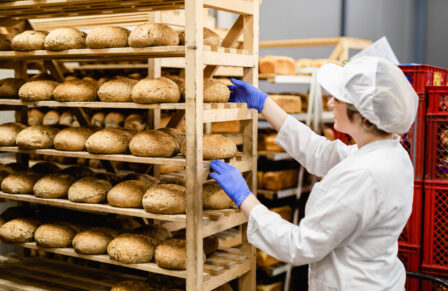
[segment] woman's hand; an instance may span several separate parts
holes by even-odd
[[[238,79],[231,78],[230,80],[235,85],[227,86],[231,92],[229,102],[247,103],[249,108],[253,108],[257,109],[260,114],[264,107],[264,105],[268,95],[252,85],[244,81],[236,80]]]
[[[216,180],[217,182],[230,198],[235,202],[239,208],[243,202],[251,193],[245,180],[241,174],[238,169],[219,160],[215,160],[211,162],[211,169],[216,172],[210,173],[210,177]]]

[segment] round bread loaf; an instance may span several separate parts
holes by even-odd
[[[173,184],[160,184],[152,187],[147,190],[143,198],[142,202],[144,209],[148,212],[152,213],[173,214],[178,214],[186,212],[186,190],[184,186]]]
[[[13,194],[31,194],[33,190],[34,185],[41,176],[40,174],[33,172],[29,171],[27,172],[19,172],[14,174],[10,174],[10,175],[3,179],[1,186],[3,192]]]
[[[45,49],[44,42],[45,44],[45,39],[49,33],[46,31],[41,31],[27,30],[17,35],[12,39],[11,46],[13,50],[18,51],[24,51],[41,50]]]
[[[62,130],[55,136],[54,141],[54,145],[55,149],[59,150],[70,151],[84,151],[86,142],[89,137],[95,132],[94,129],[86,127],[76,127],[74,128],[67,128]]]
[[[218,34],[213,31],[209,29],[204,27],[203,30],[203,43],[204,45],[215,46],[219,46],[221,45],[221,41]],[[185,45],[185,31],[179,31],[179,45]]]
[[[55,89],[59,84],[58,82],[47,80],[38,80],[34,81],[28,82],[21,86],[18,93],[21,100],[26,102],[33,101],[40,101],[51,100],[53,97],[53,93]]]
[[[0,51],[10,51],[11,49],[11,42],[10,38],[8,34],[0,34]]]
[[[136,233],[144,235],[151,238],[152,240],[154,245],[156,246],[160,243],[168,239],[172,238],[172,236],[170,232],[164,227],[157,225],[152,225],[148,224],[143,226],[136,229],[135,230]]]
[[[59,123],[60,115],[58,111],[54,110],[49,110],[44,116],[42,123],[43,125],[47,125],[49,126],[54,125],[58,125]]]
[[[108,192],[107,197],[108,204],[117,207],[121,207],[128,208],[132,207],[137,208],[142,208],[142,199],[147,189],[153,185],[149,183],[142,180],[128,180],[120,183],[115,186]]]
[[[161,131],[171,136],[176,140],[177,146],[177,152],[181,151],[180,150],[180,146],[184,143],[186,142],[185,137],[185,133],[177,129],[173,128],[159,128],[158,131]]]
[[[11,122],[0,125],[0,146],[15,146],[16,144],[16,138],[19,132],[26,128],[27,126],[21,123]]]
[[[87,167],[73,166],[72,167],[68,167],[62,170],[61,173],[63,173],[74,176],[76,178],[74,179],[79,179],[85,177],[94,175],[94,172],[88,168]]]
[[[203,187],[203,203],[204,209],[219,209],[232,208],[233,202],[219,185],[215,182],[206,182]]]
[[[54,138],[58,132],[58,129],[49,126],[41,125],[36,126],[31,126],[23,130],[17,135],[16,142],[19,148],[24,149],[38,149],[53,148],[53,142]]]
[[[227,103],[230,97],[230,91],[226,85],[223,82],[212,79],[209,79],[205,78],[204,81],[204,86],[203,101],[206,103]]]
[[[77,181],[71,185],[68,191],[68,199],[73,202],[90,203],[101,203],[106,200],[107,192],[112,188],[112,184],[106,180],[100,179],[93,177],[84,177]]]
[[[170,135],[160,131],[154,130],[149,130],[142,132],[138,133],[134,136],[130,142],[129,147],[130,152],[134,155],[138,156],[149,157],[172,157],[177,153],[178,145],[175,139]]]
[[[22,79],[16,78],[7,78],[0,80],[0,98],[16,98],[19,96],[18,93],[20,88],[26,81]]]
[[[186,241],[181,239],[170,239],[163,242],[158,245],[155,251],[155,259],[158,266],[162,268],[181,270],[186,270]],[[205,262],[205,254],[203,254],[203,262]]]
[[[173,46],[178,45],[179,41],[178,35],[176,31],[170,27],[164,24],[156,23],[147,23],[137,26],[130,34],[128,40],[129,46],[134,47],[162,46]]]
[[[123,281],[115,285],[111,288],[111,291],[149,291],[156,290],[148,283],[143,281],[131,280],[126,280],[128,281]]]
[[[105,48],[124,47],[128,47],[128,38],[130,31],[125,28],[117,26],[98,26],[89,31],[86,38],[86,44],[88,48],[97,49]]]
[[[164,77],[162,77],[155,79],[145,79],[141,80],[133,87],[132,92],[132,100],[137,103],[174,103],[179,102],[180,98],[180,93],[179,88],[174,81]]]
[[[123,180],[142,180],[148,183],[152,186],[156,184],[160,183],[160,180],[154,177],[147,174],[134,173],[130,173],[123,178]]]
[[[85,48],[86,46],[85,41],[86,37],[86,33],[82,32],[75,28],[59,28],[52,31],[46,36],[45,41],[45,49],[50,50],[59,50],[74,49]]]
[[[62,248],[71,246],[71,243],[76,233],[75,228],[66,223],[50,223],[48,224],[43,224],[37,228],[34,234],[34,238],[38,246],[48,248]]]
[[[7,176],[11,175],[7,172],[5,171],[1,171],[0,169],[0,186],[2,182]],[[0,224],[1,226],[1,222]]]
[[[107,114],[104,119],[104,127],[107,128],[118,128],[122,127],[125,118],[124,115],[120,112],[111,112]]]
[[[128,152],[129,144],[132,138],[132,134],[127,131],[120,129],[109,128],[101,130],[95,133],[88,138],[86,142],[86,147],[87,151],[91,153],[102,154],[119,154]]]
[[[0,226],[0,237],[3,241],[11,243],[23,243],[33,241],[35,231],[39,227],[40,223],[39,221],[29,218],[17,218],[7,222]]]
[[[130,130],[142,131],[145,130],[146,126],[146,123],[142,114],[134,113],[127,116],[124,121],[124,128]]]
[[[64,111],[60,116],[59,121],[59,125],[68,126],[68,127],[72,126],[73,122],[77,119],[76,118],[71,112],[67,111]]]
[[[219,246],[219,241],[217,237],[213,235],[206,237],[203,240],[203,247],[205,255],[208,256],[216,252]]]
[[[122,263],[130,264],[135,263],[144,263],[148,262],[152,259],[154,252],[154,247],[151,242],[151,240],[143,235],[137,234],[126,233],[118,236],[110,242],[108,246],[107,251],[111,259],[118,261]]]
[[[138,81],[133,79],[127,78],[120,78],[118,79],[114,79],[106,82],[102,84],[98,91],[98,96],[101,101],[106,102],[132,102],[131,93],[132,95],[132,89]]]
[[[103,112],[97,112],[91,117],[91,121],[90,122],[92,126],[94,126],[103,127],[104,125],[105,113]]]
[[[95,86],[98,91],[99,88],[98,83],[96,79],[94,77],[90,76],[86,76],[84,77],[80,80],[87,82],[88,82]]]
[[[56,172],[57,172],[61,169],[58,166],[50,162],[41,162],[34,164],[30,169],[31,171],[42,174],[48,174]]]
[[[77,233],[73,239],[72,243],[73,247],[77,253],[86,254],[86,255],[105,254],[107,251],[107,247],[112,240],[113,236],[106,232],[99,229],[92,228],[88,230]]]
[[[76,102],[77,101],[94,101],[96,98],[97,86],[91,82],[82,80],[70,80],[63,83],[57,86],[54,91],[53,96],[56,101],[67,102],[72,101]]]
[[[181,99],[182,101],[185,97],[185,79],[180,77],[176,75],[166,75],[168,76],[163,76],[175,82],[179,89],[181,97]]]
[[[76,179],[72,176],[67,174],[61,173],[55,173],[44,176],[40,179],[34,184],[33,190],[35,197],[46,198],[63,198],[67,196],[68,190],[71,185]]]
[[[42,125],[42,124],[44,113],[38,109],[34,108],[28,111],[28,124],[29,126],[33,126]]]
[[[237,151],[236,144],[230,139],[222,135],[218,134],[203,134],[203,160],[209,160],[229,158],[235,156]],[[185,156],[186,150],[185,143],[181,145],[181,154]]]

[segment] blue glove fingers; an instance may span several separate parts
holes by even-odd
[[[238,87],[234,85],[233,85],[229,85],[227,86],[229,90],[234,90]]]
[[[235,85],[242,85],[241,82],[243,82],[239,80],[234,78],[230,78],[230,81]]]
[[[211,169],[212,169],[219,174],[223,174],[226,170],[227,169],[223,166],[226,165],[226,164],[221,161],[217,160],[213,160],[210,165]]]
[[[213,172],[208,175],[213,179],[215,179],[218,183],[219,185],[218,179],[219,181],[219,175],[217,173]]]

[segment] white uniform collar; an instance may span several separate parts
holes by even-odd
[[[358,152],[364,152],[369,151],[372,149],[374,149],[380,147],[387,147],[396,146],[400,141],[400,137],[399,135],[395,135],[393,139],[387,139],[377,140],[367,144],[358,150]]]

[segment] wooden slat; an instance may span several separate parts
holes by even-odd
[[[231,254],[222,253],[218,252],[216,252],[210,256],[212,257],[210,258],[222,259],[229,260],[227,261],[232,261],[238,264],[241,264],[247,261],[247,258],[242,256]]]
[[[254,8],[251,2],[250,1],[242,0],[224,0],[226,1],[218,0],[204,0],[204,7],[211,8],[228,12],[235,13],[242,15],[250,15],[254,14]]]
[[[237,120],[247,120],[252,119],[252,115],[251,111],[256,109],[254,109],[230,108],[232,109],[214,110],[204,110],[203,115],[204,122],[217,122]]]
[[[236,263],[234,262],[229,261],[220,259],[221,258],[209,258],[206,260],[206,264],[208,265],[212,265],[222,267],[226,269],[230,269],[236,266]]]
[[[245,274],[250,271],[251,267],[250,261],[246,261],[246,262],[242,264],[238,264],[233,268],[227,271],[220,275],[210,277],[210,279],[204,281],[203,290],[210,291],[228,282]],[[255,290],[255,286],[254,284],[253,287],[245,290]]]

